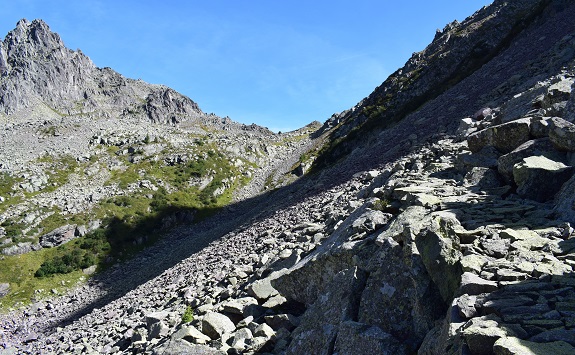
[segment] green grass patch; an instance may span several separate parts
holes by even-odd
[[[34,274],[40,267],[43,262],[48,259],[57,255],[60,251],[55,248],[53,249],[45,249],[21,255],[11,256],[3,256],[0,262],[0,282],[10,284],[10,292],[4,297],[0,299],[0,309],[5,311],[13,307],[27,304],[34,298],[40,298],[48,295],[50,290],[55,289],[59,291],[76,284],[83,276],[83,272],[79,271],[43,278],[35,278]],[[36,290],[46,290],[41,293],[36,293]]]

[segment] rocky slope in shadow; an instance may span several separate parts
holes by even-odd
[[[40,353],[174,353],[397,354],[572,354],[575,350],[575,242],[573,200],[574,103],[573,85],[575,74],[575,4],[558,1],[497,1],[458,26],[447,27],[428,49],[448,42],[441,36],[463,32],[461,45],[447,45],[428,67],[437,68],[437,80],[431,71],[404,91],[416,99],[397,96],[397,120],[391,126],[360,124],[362,101],[333,131],[331,138],[344,137],[331,153],[348,144],[350,148],[344,158],[271,193],[244,201],[198,226],[183,227],[154,249],[104,275],[97,281],[67,295],[42,301],[27,309],[3,317],[3,340],[6,351]],[[160,268],[117,297],[87,308],[85,304],[111,290],[114,281],[139,275],[161,263]],[[488,54],[458,75],[458,64],[466,62],[471,49],[485,41]],[[353,129],[365,135],[360,145],[353,137]],[[66,318],[74,309],[88,309],[85,313]],[[425,95],[419,97],[418,84]]]

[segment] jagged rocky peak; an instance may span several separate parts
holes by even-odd
[[[165,86],[148,84],[142,81],[129,79],[109,68],[99,68],[84,54],[80,50],[74,51],[67,48],[57,33],[52,32],[47,24],[41,20],[30,21],[22,19],[0,44],[0,71],[2,78],[0,82],[0,112],[16,117],[15,113],[24,110],[35,110],[46,106],[60,116],[85,115],[108,118],[116,117],[149,121],[153,123],[175,124],[185,121],[202,119],[206,116],[194,101]]]
[[[7,35],[6,40],[8,48],[19,48],[16,46],[30,42],[32,48],[39,51],[49,49],[55,49],[64,48],[64,45],[59,35],[56,33],[51,32],[49,26],[43,21],[38,19],[31,22],[25,19],[21,19],[17,24],[16,28]]]
[[[15,29],[8,33],[2,44],[2,53],[0,63],[2,74],[2,84],[0,88],[0,110],[7,114],[13,113],[21,109],[28,108],[39,101],[44,102],[52,108],[61,109],[68,105],[70,101],[82,100],[85,96],[85,89],[93,72],[96,68],[90,59],[79,51],[73,51],[66,48],[59,35],[52,32],[46,23],[41,20],[28,21],[24,19],[19,21]]]

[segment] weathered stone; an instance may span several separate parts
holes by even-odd
[[[478,152],[471,153],[467,151],[463,152],[457,156],[457,164],[461,170],[468,170],[469,167],[497,168],[497,161],[501,154],[498,150],[490,146],[486,146]]]
[[[465,139],[468,135],[476,131],[477,131],[477,124],[472,118],[468,117],[461,120],[458,128],[455,133],[455,135],[458,139],[459,140]]]
[[[575,205],[573,202],[575,199],[575,174],[565,183],[561,189],[556,195],[555,206],[553,212],[562,220],[570,222],[573,226],[575,223]]]
[[[575,347],[563,341],[548,342],[542,343],[535,342],[524,340],[514,337],[502,337],[495,342],[493,346],[493,351],[495,355],[536,355],[543,354],[566,355],[575,354]]]
[[[247,347],[247,343],[254,337],[251,331],[247,328],[242,328],[235,332],[235,333],[232,339],[232,347],[239,350],[243,350]]]
[[[458,220],[452,214],[441,212],[437,212],[432,214],[429,220],[429,225],[417,235],[415,241],[420,254],[427,271],[438,288],[445,302],[450,301],[459,286],[460,279],[462,272],[460,260],[462,255],[459,249],[459,238],[454,231],[460,225]]]
[[[526,119],[521,119],[490,127],[472,134],[468,136],[467,140],[469,148],[473,153],[478,152],[486,146],[492,146],[504,154],[512,151],[520,145],[530,139],[530,119]]]
[[[358,218],[352,223],[352,227],[355,232],[372,232],[388,223],[388,222],[392,216],[391,214],[382,212],[377,210],[368,210]]]
[[[275,331],[269,325],[264,323],[264,324],[259,325],[255,328],[254,332],[254,336],[259,337],[264,337],[268,339],[272,338],[275,334]]]
[[[192,344],[182,339],[173,339],[159,346],[152,351],[153,355],[183,354],[198,355],[226,355],[227,353],[210,347],[206,345]]]
[[[509,250],[510,244],[511,244],[509,240],[494,238],[492,239],[485,239],[480,242],[481,246],[485,251],[487,255],[497,258],[502,258],[506,256]]]
[[[262,307],[267,308],[273,308],[281,305],[287,302],[287,299],[279,294],[271,297],[262,304]]]
[[[412,206],[407,208],[391,222],[385,230],[377,236],[375,243],[380,246],[384,244],[389,237],[400,240],[411,240],[420,230],[423,226],[422,223],[423,219],[429,212],[427,209],[421,206]]]
[[[532,337],[528,340],[541,343],[545,342],[564,341],[575,347],[575,329],[564,329],[558,328],[560,329],[554,329],[543,332]]]
[[[575,151],[575,124],[558,117],[554,117],[550,119],[550,124],[549,137],[551,141],[556,148],[560,150],[567,151]]]
[[[243,317],[252,316],[256,316],[260,315],[263,311],[259,305],[257,300],[252,297],[241,297],[243,298],[233,299],[229,300],[222,303],[222,307],[224,312],[242,315]]]
[[[161,311],[157,312],[153,312],[148,314],[147,313],[145,317],[146,319],[146,323],[147,327],[149,327],[154,324],[164,320],[169,314],[169,312],[165,311]]]
[[[549,132],[551,125],[550,117],[532,117],[531,119],[530,132],[533,137],[538,138],[543,138],[549,136]]]
[[[298,318],[290,314],[279,314],[275,315],[272,315],[264,317],[265,322],[276,331],[281,328],[285,328],[289,331],[293,330],[300,322]]]
[[[276,271],[271,274],[265,278],[255,281],[247,287],[248,294],[260,300],[265,300],[272,296],[277,294],[279,292],[272,286],[271,281],[284,275],[288,271]]]
[[[170,329],[163,321],[159,321],[148,326],[148,332],[149,330],[148,337],[150,339],[156,338],[160,338],[164,337],[169,334]]]
[[[406,349],[402,346],[401,342],[396,339],[391,335],[385,332],[378,327],[352,321],[346,321],[340,324],[334,348],[334,353],[341,354],[401,354],[406,353]]]
[[[484,265],[489,261],[489,257],[481,255],[470,254],[468,255],[464,255],[461,259],[462,270],[465,274],[465,272],[472,272],[476,274],[480,273]]]
[[[358,322],[376,326],[398,339],[402,339],[406,348],[415,351],[428,332],[435,324],[436,319],[443,317],[447,307],[436,286],[429,276],[412,240],[410,225],[405,225],[406,236],[397,236],[399,243],[391,237],[385,238],[380,246],[373,249],[367,247],[362,250],[369,261],[366,265],[359,265],[370,273],[361,295],[361,300],[358,315]],[[414,219],[414,223],[420,224],[422,222]],[[403,248],[399,242],[404,243]]]
[[[478,295],[482,293],[488,293],[497,290],[498,287],[496,282],[483,279],[476,275],[472,273],[468,272],[464,272],[461,276],[461,284],[460,288],[459,293],[464,294],[474,295]]]
[[[190,343],[197,344],[206,344],[211,341],[211,338],[199,331],[198,329],[191,325],[185,325],[172,335],[172,339],[176,340],[177,339],[182,339]]]
[[[364,284],[366,275],[356,267],[339,272],[325,290],[309,308],[305,312],[298,327],[292,332],[292,341],[288,348],[288,352],[293,354],[310,353],[318,354],[323,353],[329,353],[337,334],[337,330],[340,323],[347,320],[351,320],[354,315],[358,312],[359,301]],[[271,324],[273,329],[278,329]]]
[[[235,329],[235,325],[229,318],[222,314],[214,312],[208,312],[202,319],[202,332],[208,336],[212,339],[217,339],[221,337],[224,333],[232,333]]]
[[[39,240],[40,245],[45,248],[50,248],[55,247],[59,245],[64,244],[72,240],[78,236],[75,234],[76,226],[74,225],[65,225],[54,230],[48,233],[41,236]]]
[[[501,180],[498,174],[495,170],[488,168],[478,167],[473,167],[464,177],[464,185],[479,190],[483,190],[496,188],[501,186]]]
[[[485,314],[493,314],[491,313],[501,314],[501,310],[507,308],[518,307],[528,305],[533,305],[534,301],[529,297],[522,295],[517,295],[512,293],[505,298],[505,293],[499,296],[502,298],[497,297],[493,293],[489,299],[482,303],[482,309]]]
[[[497,168],[502,177],[509,183],[514,182],[513,175],[513,169],[514,165],[521,162],[525,158],[532,156],[543,156],[552,160],[560,162],[566,159],[565,154],[555,150],[549,138],[541,138],[543,139],[530,140],[522,144],[511,152],[501,156],[498,160]]]
[[[457,299],[457,306],[459,310],[459,315],[464,318],[467,319],[477,316],[477,310],[475,307],[475,305],[477,298],[476,296],[471,296],[464,294]]]
[[[562,163],[553,161],[543,156],[532,156],[523,159],[522,162],[516,164],[513,169],[514,180],[518,187],[517,192],[520,196],[542,202],[552,199],[561,188],[562,185],[570,179],[573,174],[573,168],[567,166]]]
[[[489,355],[493,353],[493,346],[496,341],[501,338],[507,336],[507,332],[503,329],[499,327],[499,325],[496,321],[487,319],[481,317],[479,318],[475,318],[469,321],[464,327],[462,334],[472,354],[481,355]]]

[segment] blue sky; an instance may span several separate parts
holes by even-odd
[[[225,116],[246,124],[254,123],[276,130],[286,131],[301,127],[314,120],[324,121],[334,113],[350,108],[373,91],[390,74],[403,65],[413,52],[422,50],[433,38],[435,30],[456,19],[461,21],[492,0],[435,0],[391,1],[387,0],[327,1],[278,0],[146,1],[119,0],[85,1],[16,0],[4,2],[0,14],[0,37],[8,33],[22,17],[30,20],[41,18],[60,36],[69,48],[82,50],[99,67],[110,67],[127,77],[170,86],[198,103],[204,112]]]

